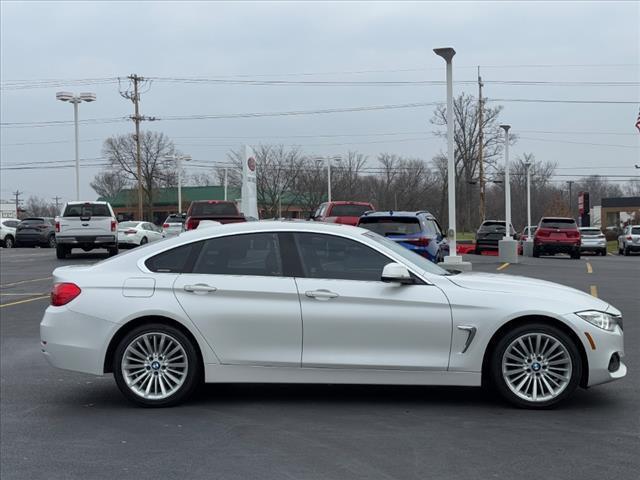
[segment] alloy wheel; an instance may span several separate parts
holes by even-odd
[[[568,386],[572,376],[573,364],[567,347],[559,340],[550,335],[543,333],[526,333],[513,340],[506,349],[502,357],[502,376],[509,389],[518,397],[529,402],[540,403],[552,400],[559,396]]]
[[[136,337],[126,348],[122,357],[121,368],[122,375],[129,389],[138,396],[151,400],[163,400],[177,392],[182,386],[187,376],[189,366],[186,351],[179,341],[169,334],[160,332],[149,332]]]

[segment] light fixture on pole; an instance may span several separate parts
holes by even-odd
[[[191,161],[191,155],[186,155],[175,154],[165,157],[170,160],[174,160],[177,164],[178,184],[178,213],[182,215],[182,198],[181,194],[182,174],[182,161]]]
[[[526,171],[526,179],[527,201],[527,237],[523,245],[523,256],[533,256],[533,235],[531,221],[531,204],[530,181],[530,171],[532,164],[530,161],[526,161],[525,165]]]
[[[510,125],[504,124],[499,126],[505,131],[504,149],[505,151],[505,175],[504,179],[505,195],[505,233],[503,239],[499,241],[499,253],[500,261],[508,263],[518,263],[517,241],[512,237],[511,228],[511,212],[510,177],[509,150],[509,135]]]
[[[443,264],[447,267],[464,270],[471,270],[471,264],[467,262],[462,262],[462,257],[457,255],[456,236],[456,217],[455,194],[455,173],[454,150],[454,130],[453,97],[452,60],[456,52],[452,47],[445,48],[437,48],[433,50],[435,54],[443,58],[446,63],[446,74],[447,108],[446,113],[447,131],[448,199],[448,208],[449,226],[447,234],[449,246],[449,255],[444,258]]]
[[[80,178],[79,167],[79,137],[78,114],[78,105],[83,102],[89,103],[96,100],[96,93],[84,92],[77,95],[70,92],[56,92],[56,99],[64,102],[68,102],[74,104],[75,144],[76,190],[76,200],[80,200],[80,183],[79,176]]]
[[[331,162],[335,160],[340,162],[341,158],[337,156],[334,157],[327,157],[326,161],[327,161],[328,186],[328,202],[332,202],[332,197],[331,178]]]

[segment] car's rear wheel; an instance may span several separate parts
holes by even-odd
[[[147,324],[134,329],[121,340],[115,351],[113,369],[117,385],[126,398],[133,402],[146,407],[165,407],[179,404],[191,394],[200,383],[201,369],[197,351],[191,340],[177,328],[163,324]]]
[[[56,248],[56,244],[57,246],[55,235],[51,235],[48,237],[47,244],[48,248]]]
[[[577,248],[572,251],[570,255],[572,259],[580,259],[581,257],[581,253],[579,248]]]
[[[629,256],[630,255],[630,251],[629,247],[625,245],[623,251],[623,252],[625,256]]]
[[[538,246],[534,245],[533,248],[533,257],[534,257],[538,258],[540,255],[540,250]]]
[[[59,259],[65,259],[71,250],[69,248],[62,245],[57,245],[56,248],[56,257]]]
[[[108,256],[111,257],[116,255],[119,253],[119,249],[117,245],[116,247],[108,248]]]
[[[548,408],[558,404],[570,396],[578,386],[582,373],[582,363],[578,349],[573,340],[560,329],[546,324],[532,324],[515,328],[498,341],[491,358],[491,374],[494,384],[501,395],[510,402],[520,407],[529,408]]]
[[[4,240],[3,244],[5,248],[13,248],[14,246],[14,240],[12,236],[11,235],[7,235]]]
[[[140,246],[144,245],[148,243],[148,239],[145,237],[143,237],[140,242]]]
[[[480,247],[476,246],[475,251],[475,255],[481,255],[482,253],[482,249]]]

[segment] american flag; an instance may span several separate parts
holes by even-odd
[[[636,127],[639,131],[640,133],[640,108],[639,111],[636,123],[635,124]]]

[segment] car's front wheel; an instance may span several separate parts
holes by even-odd
[[[552,407],[569,397],[577,387],[582,374],[582,363],[578,349],[573,340],[560,329],[546,324],[532,324],[518,327],[510,331],[500,339],[492,353],[490,365],[493,382],[500,394],[508,401],[520,407],[537,409]]]
[[[117,385],[125,397],[137,404],[147,407],[166,407],[178,404],[186,399],[200,383],[201,369],[197,351],[191,340],[177,328],[163,324],[147,324],[134,329],[121,340],[115,351],[113,369]]]

